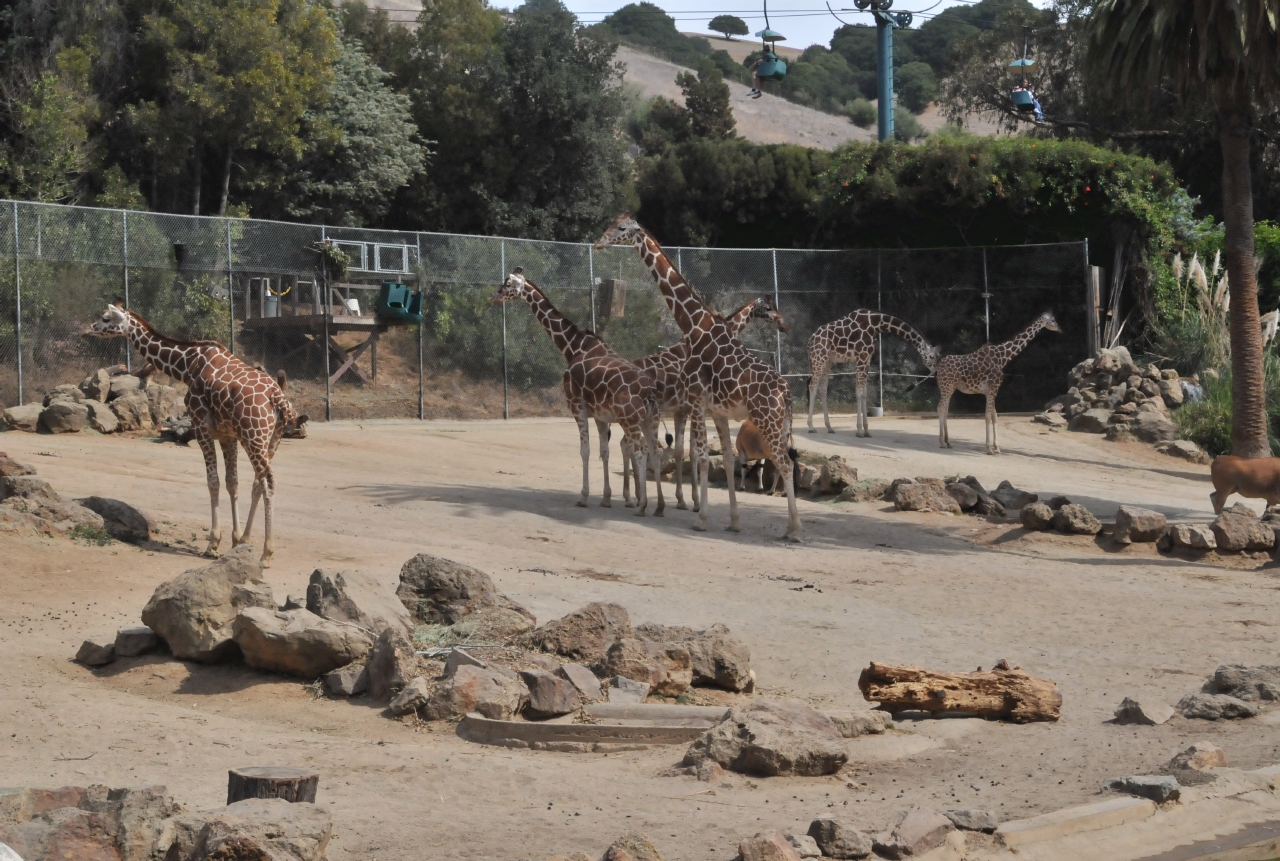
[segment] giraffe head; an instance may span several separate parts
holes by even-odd
[[[942,350],[941,346],[927,345],[921,351],[922,360],[930,372],[936,372],[937,366],[942,356]]]
[[[635,244],[638,238],[644,234],[644,229],[631,216],[629,212],[623,212],[610,226],[592,246],[597,250],[614,245],[627,244]]]
[[[99,318],[89,329],[82,333],[82,337],[93,337],[104,338],[125,337],[129,323],[128,313],[124,310],[122,301],[118,301],[107,307]]]
[[[512,300],[522,299],[532,285],[523,275],[523,267],[516,267],[500,287],[496,295],[491,302],[492,305],[499,305]]]
[[[1038,318],[1043,327],[1047,330],[1060,333],[1061,329],[1054,316],[1052,310],[1047,310]]]
[[[752,319],[764,320],[781,332],[789,332],[789,326],[774,304],[772,300],[766,297],[762,297],[756,300],[750,315]]]

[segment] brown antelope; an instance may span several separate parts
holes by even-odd
[[[742,465],[741,489],[745,492],[747,474],[752,471],[757,471],[759,492],[764,492],[763,478],[770,457],[764,439],[749,417],[743,421],[736,436],[735,460]],[[775,470],[770,492],[775,492],[782,480],[782,475]],[[726,464],[726,469],[734,469],[735,464]]]
[[[1227,499],[1232,493],[1237,493],[1243,497],[1264,499],[1269,507],[1280,502],[1280,458],[1243,458],[1231,455],[1221,455],[1213,460],[1211,467],[1211,478],[1215,489],[1210,498],[1215,514],[1221,514]]]

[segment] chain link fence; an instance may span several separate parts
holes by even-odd
[[[631,246],[594,251],[589,245],[474,236],[387,231],[73,207],[8,201],[0,203],[0,405],[34,402],[59,383],[78,383],[100,366],[140,364],[124,342],[82,339],[80,334],[111,300],[121,299],[166,335],[220,340],[248,362],[288,373],[290,398],[313,418],[492,418],[563,414],[562,358],[526,306],[491,302],[506,273],[519,265],[569,319],[596,330],[625,357],[639,357],[673,344],[680,335],[646,267]],[[1063,332],[1042,334],[1008,368],[997,406],[1006,411],[1037,409],[1061,390],[1066,370],[1086,356],[1087,244],[948,249],[821,250],[669,248],[667,253],[698,291],[723,313],[759,296],[773,297],[792,329],[784,334],[756,322],[740,336],[745,346],[789,378],[799,414],[807,408],[807,339],[818,326],[861,307],[879,309],[907,320],[947,353],[969,352],[989,340],[1006,341],[1047,308],[1053,310]],[[911,346],[893,336],[882,340],[871,382],[872,402],[891,409],[924,410],[936,406],[936,385],[916,385],[926,371]],[[378,286],[389,279],[424,291],[424,323],[380,328],[373,315]],[[833,411],[850,409],[854,399],[851,365],[840,365],[828,391]],[[321,250],[328,242],[349,259],[346,273],[336,273]],[[952,411],[980,411],[981,397],[957,395]]]

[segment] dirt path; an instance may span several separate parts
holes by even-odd
[[[1091,540],[1035,535],[973,519],[891,512],[885,506],[800,503],[807,543],[782,545],[785,500],[749,495],[744,500],[742,535],[726,534],[725,491],[711,491],[712,532],[691,532],[692,512],[669,509],[665,519],[635,518],[624,508],[574,508],[579,465],[575,429],[567,419],[531,419],[506,422],[346,422],[313,425],[309,440],[286,443],[278,456],[277,555],[268,577],[278,597],[300,592],[313,568],[362,568],[393,582],[403,561],[421,551],[477,565],[545,621],[594,599],[622,602],[635,620],[701,626],[723,621],[749,643],[763,693],[800,696],[825,709],[864,710],[856,675],[871,659],[962,671],[1003,658],[1062,685],[1064,718],[1055,725],[1016,726],[970,720],[922,722],[904,732],[849,743],[856,770],[839,778],[750,780],[732,775],[721,786],[655,776],[682,756],[681,747],[599,756],[484,748],[463,742],[446,726],[418,729],[387,720],[361,701],[313,700],[301,683],[233,668],[207,668],[154,658],[123,660],[97,674],[69,662],[83,636],[133,622],[156,584],[200,562],[182,547],[154,550],[0,536],[0,671],[8,684],[0,708],[0,785],[166,783],[187,805],[214,806],[224,799],[227,768],[255,764],[301,764],[321,770],[320,802],[334,812],[338,833],[329,858],[391,861],[405,858],[536,859],[583,850],[594,856],[626,830],[645,830],[671,861],[729,857],[738,839],[766,828],[803,829],[815,816],[837,813],[873,830],[909,804],[995,808],[1005,819],[1092,800],[1104,778],[1155,769],[1189,740],[1209,737],[1225,749],[1232,765],[1251,767],[1280,761],[1279,711],[1245,723],[1172,722],[1156,729],[1107,724],[1124,695],[1147,695],[1173,703],[1222,662],[1276,663],[1276,574],[1156,558],[1147,547],[1105,552]],[[865,476],[973,474],[990,486],[1005,478],[1033,491],[1066,494],[1106,517],[1122,500],[1200,519],[1209,517],[1207,469],[1093,437],[1044,433],[1024,418],[1004,418],[1002,458],[983,456],[980,420],[952,419],[956,450],[938,451],[935,420],[876,419],[871,440],[854,439],[850,417],[837,417],[838,434],[797,435],[800,447],[842,454]],[[96,493],[135,501],[165,519],[167,536],[200,545],[208,508],[198,450],[142,439],[0,435],[0,449],[38,468],[66,497]]]

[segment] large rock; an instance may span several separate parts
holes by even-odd
[[[213,663],[234,657],[240,651],[233,639],[233,623],[239,613],[248,608],[276,609],[269,585],[261,579],[262,565],[253,545],[243,544],[210,565],[191,570],[158,586],[142,612],[142,621],[167,643],[175,658]]]
[[[103,530],[104,522],[101,516],[75,503],[51,502],[14,496],[5,500],[0,506],[12,512],[19,512],[40,519],[60,533],[64,533],[77,527],[95,531]]]
[[[946,840],[947,834],[956,829],[950,819],[931,809],[917,806],[904,812],[895,824],[875,838],[874,845],[876,853],[890,859],[899,859],[922,854],[943,844]]]
[[[642,704],[648,696],[650,685],[646,682],[633,681],[622,676],[613,676],[606,687],[606,698],[609,703],[620,704]]]
[[[1246,702],[1273,701],[1280,700],[1280,666],[1264,666],[1248,667],[1237,664],[1219,666],[1215,672],[1211,685],[1212,692],[1231,696]]]
[[[43,404],[37,402],[23,405],[18,405],[4,409],[3,415],[4,422],[7,429],[25,431],[35,433],[38,429],[40,416],[44,409]]]
[[[185,411],[185,405],[183,395],[176,391],[173,387],[155,384],[151,384],[146,387],[145,391],[152,420],[154,424],[158,425],[162,422],[181,416]]]
[[[786,835],[787,841],[796,851],[802,859],[807,858],[818,858],[822,857],[822,853],[814,839],[806,834],[793,834]]]
[[[77,662],[87,666],[94,667],[102,666],[113,662],[116,658],[116,654],[114,642],[112,638],[92,637],[84,640],[74,659]]]
[[[692,685],[692,664],[689,651],[682,645],[655,643],[633,638],[625,638],[614,643],[607,651],[604,666],[607,675],[617,676],[648,683],[653,693],[668,696],[678,696]]]
[[[1007,509],[1020,509],[1030,504],[1038,501],[1038,495],[1015,488],[1009,481],[1005,480],[989,494]]]
[[[1069,421],[1061,412],[1055,411],[1046,411],[1033,416],[1032,422],[1046,425],[1052,428],[1067,428],[1069,425]]]
[[[599,702],[603,697],[600,681],[589,669],[581,665],[571,663],[562,665],[554,671],[555,675],[573,685],[582,700],[589,702]]]
[[[1156,382],[1160,396],[1167,407],[1172,408],[1178,407],[1184,402],[1185,396],[1184,392],[1178,379],[1162,379]]]
[[[1158,445],[1156,449],[1170,456],[1179,458],[1190,462],[1204,465],[1210,463],[1211,458],[1195,443],[1189,440],[1176,440],[1168,443]]]
[[[427,703],[431,692],[430,686],[424,677],[419,676],[413,679],[398,693],[391,700],[387,710],[394,716],[399,716],[415,712]]]
[[[855,485],[858,481],[858,471],[846,463],[843,457],[835,455],[822,464],[819,476],[820,489],[824,493],[839,493],[849,486]]]
[[[628,611],[618,604],[596,602],[589,604],[541,627],[527,635],[531,644],[545,651],[555,653],[590,666],[601,665],[610,646],[618,640],[633,637]]]
[[[142,382],[139,377],[127,373],[110,376],[107,400],[112,401],[141,390]]]
[[[870,855],[873,850],[873,844],[871,838],[851,825],[832,818],[820,818],[812,821],[807,833],[814,839],[824,856],[839,859],[858,859]]]
[[[61,384],[56,386],[47,394],[43,400],[43,404],[46,408],[55,402],[62,401],[75,403],[79,403],[86,399],[83,392],[75,384]]]
[[[1156,511],[1128,506],[1120,506],[1117,512],[1113,537],[1117,543],[1126,545],[1136,542],[1155,542],[1167,531],[1167,521],[1165,515]]]
[[[494,720],[511,720],[523,707],[528,697],[528,689],[516,674],[499,667],[482,668],[471,666],[461,666],[454,675],[439,684],[421,711],[426,720],[442,720],[475,712]]]
[[[54,434],[80,432],[88,421],[89,409],[84,404],[74,401],[65,401],[61,400],[53,402],[42,411],[39,422],[40,428]]]
[[[575,685],[571,682],[545,671],[533,670],[526,670],[519,673],[529,692],[528,702],[524,714],[531,719],[540,720],[555,717],[576,711],[581,706],[581,698]]]
[[[1233,552],[1271,550],[1275,543],[1275,533],[1272,527],[1253,517],[1224,512],[1210,525],[1215,537],[1217,548],[1220,552]]]
[[[112,789],[101,784],[87,787],[63,787],[54,790],[34,789],[0,790],[0,844],[11,847],[11,857],[31,861],[154,861],[165,858],[173,838],[173,817],[182,811],[162,786]]]
[[[958,481],[947,483],[945,489],[946,493],[953,497],[962,511],[967,512],[972,510],[977,506],[979,499],[979,493],[968,484]]]
[[[1054,512],[1046,503],[1036,502],[1022,507],[1019,517],[1022,525],[1029,530],[1038,531],[1048,530],[1052,524]]]
[[[645,835],[638,833],[630,833],[619,839],[609,846],[601,861],[663,861],[662,856],[649,838]]]
[[[736,861],[802,861],[802,857],[799,853],[790,843],[782,833],[776,831],[757,834],[752,838],[742,840],[739,845],[739,852]]]
[[[1166,767],[1171,770],[1203,770],[1213,768],[1226,768],[1228,764],[1224,751],[1214,743],[1206,741],[1200,741],[1194,743],[1172,758]]]
[[[114,645],[116,655],[122,657],[136,657],[153,650],[159,646],[159,637],[147,626],[129,626],[118,630],[115,636]]]
[[[343,667],[333,670],[324,676],[324,682],[329,693],[335,696],[351,697],[365,692],[368,687],[368,675],[367,664],[364,660],[354,662]]]
[[[310,611],[324,618],[359,626],[376,638],[388,627],[407,637],[412,634],[412,620],[407,609],[394,593],[375,578],[360,571],[330,572],[318,569],[312,573],[307,590],[306,608]]]
[[[837,727],[844,738],[854,738],[869,734],[881,734],[892,727],[892,716],[887,712],[875,711],[865,713],[848,715],[828,715]]]
[[[324,808],[307,802],[291,803],[282,799],[247,799],[213,811],[181,816],[175,830],[178,838],[166,859],[181,859],[185,861],[325,861],[327,846],[332,836],[331,818]]]
[[[1111,414],[1111,410],[1102,408],[1088,409],[1070,421],[1070,430],[1080,432],[1101,434],[1106,432]]]
[[[867,502],[881,500],[891,483],[882,479],[861,479],[855,483],[847,486],[839,494],[837,501],[842,502]]]
[[[4,478],[13,476],[36,475],[36,469],[29,465],[18,462],[10,458],[7,454],[0,452],[0,478]]]
[[[1099,520],[1083,505],[1073,503],[1064,505],[1053,515],[1052,524],[1054,529],[1065,534],[1097,535],[1101,530],[1102,526]]]
[[[1180,432],[1177,424],[1166,415],[1156,412],[1149,412],[1141,411],[1128,426],[1130,433],[1142,442],[1155,443],[1176,440]]]
[[[135,389],[122,396],[116,397],[109,402],[109,406],[118,421],[118,430],[123,431],[147,430],[153,427],[150,411],[150,407],[145,392]]]
[[[380,633],[368,658],[368,692],[374,700],[387,700],[406,685],[410,680],[418,675],[418,663],[415,648],[402,634],[390,627]]]
[[[1172,547],[1183,547],[1195,550],[1214,550],[1217,546],[1216,532],[1207,525],[1201,524],[1176,524],[1171,526],[1165,536]]]
[[[1184,717],[1191,719],[1217,720],[1222,719],[1237,719],[1253,717],[1259,713],[1257,707],[1234,697],[1220,694],[1192,693],[1184,697],[1177,703],[1176,708]]]
[[[1142,797],[1161,803],[1178,799],[1181,787],[1176,777],[1165,775],[1136,775],[1113,779],[1106,784],[1108,789]]]
[[[111,378],[107,368],[100,368],[86,378],[80,385],[80,389],[86,398],[96,402],[105,403],[109,395]]]
[[[14,497],[35,501],[56,503],[61,502],[61,498],[47,481],[34,475],[19,475],[0,478],[0,500],[7,499]]]
[[[956,498],[943,489],[917,481],[911,484],[904,484],[899,486],[895,495],[894,504],[897,509],[903,511],[930,511],[944,513],[959,514],[962,510]]]
[[[986,833],[993,833],[999,825],[999,821],[994,811],[977,809],[956,809],[944,811],[944,815],[953,823],[957,829],[965,831],[976,831]]]
[[[1145,699],[1141,701],[1126,697],[1114,713],[1116,722],[1124,724],[1153,725],[1161,725],[1170,719],[1174,713],[1174,709],[1165,704]]]
[[[119,428],[119,421],[114,412],[105,404],[92,400],[83,402],[88,412],[88,426],[99,433],[108,434],[116,432]]]
[[[489,575],[470,566],[426,554],[418,554],[403,565],[396,594],[414,619],[421,622],[437,624],[452,624],[479,610],[492,607],[505,607],[533,619],[532,614],[497,591]]]
[[[797,700],[758,699],[733,708],[728,718],[702,735],[690,745],[682,764],[686,766],[696,766],[709,759],[732,771],[759,776],[796,775],[809,776],[835,773],[849,760],[840,731],[830,719]]]
[[[696,631],[691,628],[648,623],[635,628],[635,638],[652,642],[681,645],[688,650],[691,660],[693,686],[716,687],[735,692],[748,691],[755,686],[751,669],[750,651],[746,644],[732,636],[730,630],[721,624],[702,631]]]
[[[306,679],[314,679],[365,656],[373,645],[373,637],[366,632],[349,625],[332,622],[306,610],[279,611],[272,608],[251,607],[241,610],[233,623],[233,638],[243,652],[245,662],[251,667],[295,676]]]
[[[104,522],[104,528],[117,540],[136,543],[148,541],[157,528],[156,521],[146,512],[120,500],[96,496],[92,496],[78,501],[81,505],[101,516]]]

